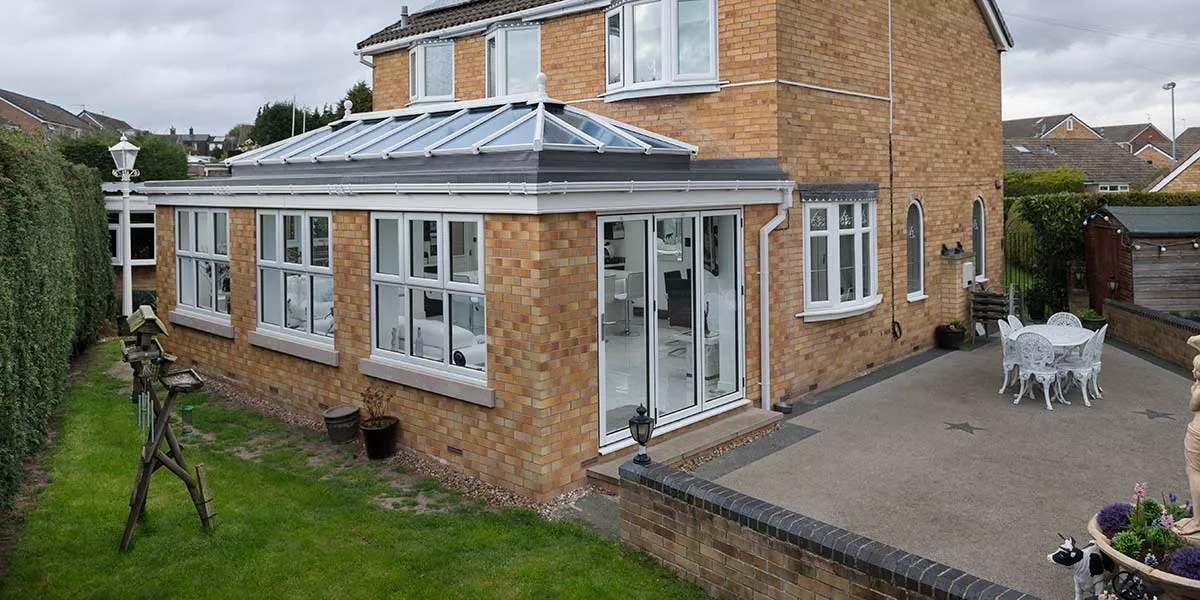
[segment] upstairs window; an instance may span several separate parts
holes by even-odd
[[[537,89],[537,75],[540,71],[540,29],[538,25],[521,24],[519,25],[501,25],[486,37],[487,96],[492,97],[531,92]]]
[[[409,49],[409,67],[410,99],[412,103],[442,101],[454,101],[454,41],[438,41],[416,44]]]
[[[716,0],[637,0],[617,5],[606,13],[606,75],[608,100],[663,94],[715,91],[717,74]]]

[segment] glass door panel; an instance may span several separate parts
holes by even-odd
[[[655,415],[661,425],[699,411],[700,406],[696,390],[696,352],[695,348],[697,272],[695,268],[695,240],[696,218],[692,216],[657,216],[653,244],[655,261],[657,304],[655,331],[656,384],[655,397]]]
[[[625,218],[600,219],[599,239],[601,264],[600,290],[601,365],[601,416],[602,438],[624,435],[629,421],[639,405],[651,406],[651,377],[650,332],[647,328],[648,303],[647,284],[650,280],[648,243],[650,230],[648,218]]]
[[[702,286],[702,303],[703,359],[702,363],[704,399],[706,408],[709,402],[737,392],[740,388],[741,379],[739,354],[740,336],[740,294],[738,270],[741,266],[738,249],[739,234],[736,214],[703,216],[701,232],[702,266],[700,282]]]

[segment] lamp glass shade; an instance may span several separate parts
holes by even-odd
[[[109,149],[111,155],[117,170],[122,171],[133,170],[139,148],[129,142],[125,135],[122,135],[121,140]]]
[[[1117,287],[1117,281],[1114,277],[1110,277],[1107,283],[1108,287],[1110,291],[1114,291]]]
[[[629,428],[632,436],[638,444],[644,446],[649,440],[652,433],[654,422],[647,414],[647,409],[643,406],[639,405],[637,409],[637,414],[629,419]]]

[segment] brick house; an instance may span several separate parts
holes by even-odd
[[[1146,144],[1138,150],[1133,153],[1136,157],[1145,161],[1161,169],[1167,169],[1173,166],[1175,162],[1171,154],[1172,147],[1170,142],[1159,142],[1155,141]]]
[[[1102,135],[1073,114],[1067,114],[1033,117],[1003,121],[1003,136],[1004,140],[1013,139],[1103,139]]]
[[[648,405],[662,437],[733,411],[763,411],[930,347],[936,324],[966,317],[966,285],[1002,283],[1000,55],[1012,41],[992,0],[850,0],[792,5],[765,0],[612,2],[581,0],[474,0],[407,16],[359,44],[359,55],[372,63],[375,112],[350,115],[335,124],[229,159],[232,176],[222,181],[150,182],[146,190],[158,212],[159,308],[174,324],[169,347],[210,375],[238,382],[281,404],[313,416],[326,406],[354,401],[370,381],[392,381],[404,444],[493,482],[542,499],[582,484],[587,465],[632,446],[624,425],[637,405]],[[942,258],[938,249],[962,241],[968,253]]]
[[[1094,130],[1105,139],[1118,144],[1122,149],[1135,154],[1145,149],[1147,145],[1153,144],[1170,149],[1171,139],[1150,123],[1131,124],[1098,127]]]
[[[126,121],[100,113],[93,111],[86,110],[86,109],[75,115],[82,121],[94,129],[112,131],[131,136],[135,134],[137,130]]]
[[[1190,154],[1179,153],[1182,159],[1150,186],[1149,191],[1174,193],[1185,192],[1200,192],[1200,167],[1195,166],[1200,160],[1200,147],[1190,149]]]
[[[59,135],[77,136],[90,127],[82,121],[71,113],[60,107],[49,102],[0,88],[0,117],[15,125],[32,137],[48,142]]]

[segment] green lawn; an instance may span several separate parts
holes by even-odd
[[[153,479],[146,519],[138,525],[130,553],[118,553],[141,437],[123,382],[105,373],[119,353],[114,342],[101,345],[93,365],[78,378],[63,403],[58,439],[43,462],[51,481],[27,519],[0,585],[0,599],[111,598],[115,599],[370,598],[654,598],[703,598],[703,594],[645,555],[621,547],[575,525],[546,522],[528,510],[493,511],[441,488],[435,481],[413,477],[390,465],[364,465],[343,449],[325,449],[316,434],[291,429],[258,414],[200,394],[187,400],[196,405],[195,424],[202,433],[184,450],[189,462],[207,464],[218,524],[214,534],[204,533],[183,484],[162,468]],[[394,498],[400,510],[381,509],[371,498]]]

